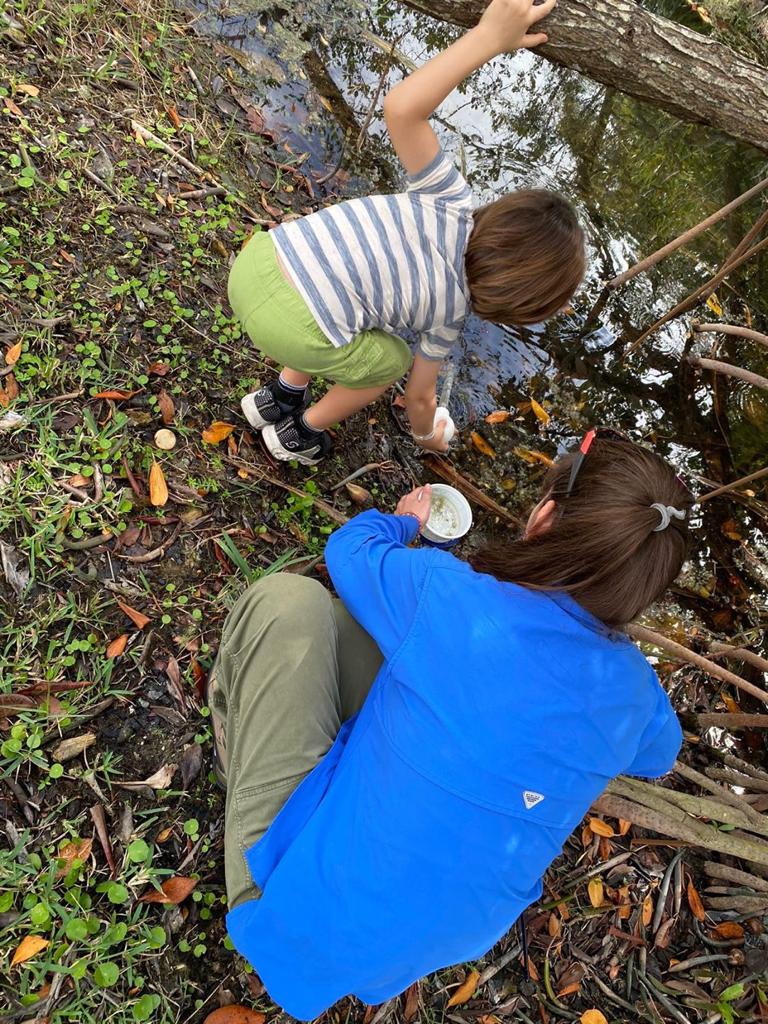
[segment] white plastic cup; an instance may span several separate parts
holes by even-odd
[[[443,433],[442,440],[449,445],[455,434],[455,424],[451,417],[448,409],[443,406],[439,406],[436,410],[433,422],[433,429],[436,429],[440,422],[446,421],[446,425]]]
[[[432,503],[437,498],[441,499],[450,505],[455,513],[455,517],[458,524],[453,532],[443,532],[432,523],[432,514],[421,531],[422,541],[431,547],[450,548],[456,545],[467,533],[472,525],[473,519],[471,507],[465,497],[455,488],[445,484],[432,484]]]

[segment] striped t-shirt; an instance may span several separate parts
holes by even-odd
[[[322,330],[336,348],[349,344],[362,330],[381,329],[396,335],[418,335],[418,351],[428,359],[444,359],[459,336],[469,308],[469,291],[464,268],[464,256],[472,224],[472,195],[465,180],[441,150],[424,171],[409,177],[405,194],[377,195],[345,201],[275,228],[271,233],[282,263]]]

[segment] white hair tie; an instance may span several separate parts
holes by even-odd
[[[660,532],[665,530],[670,524],[672,517],[681,520],[685,520],[685,512],[678,509],[672,506],[668,506],[661,503],[657,502],[651,504],[650,507],[657,510],[660,515],[660,524],[653,528],[653,532]]]

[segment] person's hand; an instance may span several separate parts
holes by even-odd
[[[413,438],[420,447],[425,450],[440,453],[446,453],[449,449],[449,443],[443,439],[448,420],[442,420],[435,425],[433,434],[431,438],[425,440],[421,440],[413,434]]]
[[[423,528],[429,517],[431,509],[431,485],[428,484],[417,488],[401,498],[396,509],[396,514],[414,516],[419,522],[419,529]]]
[[[496,42],[499,54],[525,47],[532,47],[547,42],[548,36],[543,32],[529,32],[530,28],[549,14],[556,4],[557,0],[544,0],[540,3],[535,3],[531,0],[493,0],[481,17],[478,28]]]

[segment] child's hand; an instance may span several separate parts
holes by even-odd
[[[400,499],[396,509],[396,515],[411,515],[418,519],[420,525],[420,529],[424,527],[429,517],[431,508],[431,485],[427,484],[414,490]]]
[[[417,444],[423,449],[430,451],[441,453],[449,452],[449,442],[444,440],[444,436],[448,422],[447,420],[441,420],[435,425],[433,436],[427,439],[420,439],[416,435],[412,435]]]
[[[498,52],[506,52],[521,48],[539,45],[548,41],[547,33],[528,33],[530,28],[549,14],[556,4],[556,0],[544,0],[538,4],[530,0],[493,0],[482,16],[478,25],[478,29],[496,41]]]

